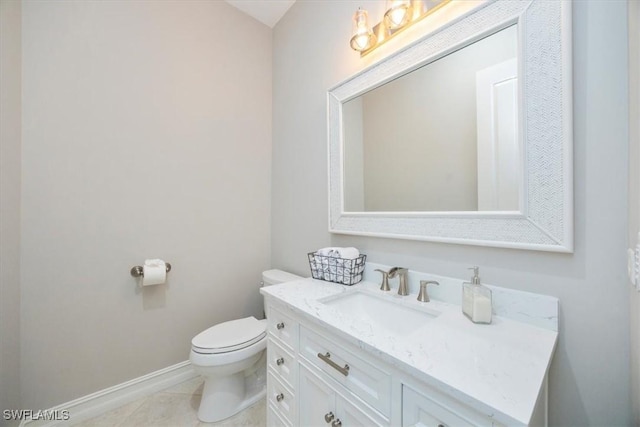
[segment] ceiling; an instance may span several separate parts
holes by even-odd
[[[226,2],[268,26],[273,28],[281,18],[295,2],[295,0],[225,0]]]

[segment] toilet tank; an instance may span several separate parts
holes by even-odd
[[[262,281],[263,286],[268,286],[286,282],[296,280],[302,279],[302,277],[281,270],[275,269],[270,270],[262,272]]]

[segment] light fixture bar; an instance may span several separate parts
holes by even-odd
[[[395,29],[391,29],[386,25],[384,16],[381,21],[373,27],[372,31],[376,38],[376,42],[374,43],[367,49],[360,51],[360,56],[363,57],[378,47],[382,45],[406,29],[430,15],[452,0],[442,0],[438,3],[431,6],[425,10],[424,1],[412,1],[413,4],[412,17],[405,25]]]

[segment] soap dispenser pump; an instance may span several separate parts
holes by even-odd
[[[492,297],[490,289],[480,283],[479,271],[479,267],[468,268],[474,272],[470,282],[464,282],[462,290],[462,312],[474,323],[490,324],[492,320]]]

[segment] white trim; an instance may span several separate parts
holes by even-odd
[[[362,71],[329,90],[328,95],[329,179],[329,231],[333,233],[382,237],[559,252],[573,252],[573,201],[572,66],[571,2],[567,0],[557,1],[531,0],[527,1],[488,1],[464,16],[445,24],[422,39]],[[516,22],[519,27],[519,92],[522,96],[520,128],[523,158],[521,204],[523,212],[425,212],[413,213],[387,212],[344,212],[343,190],[343,153],[342,104],[367,91],[437,59],[448,53]]]
[[[49,409],[48,411],[69,411],[70,417],[69,421],[22,421],[19,427],[35,427],[68,426],[97,416],[124,405],[198,376],[192,367],[189,361],[185,361],[134,379],[99,391],[62,404]]]

